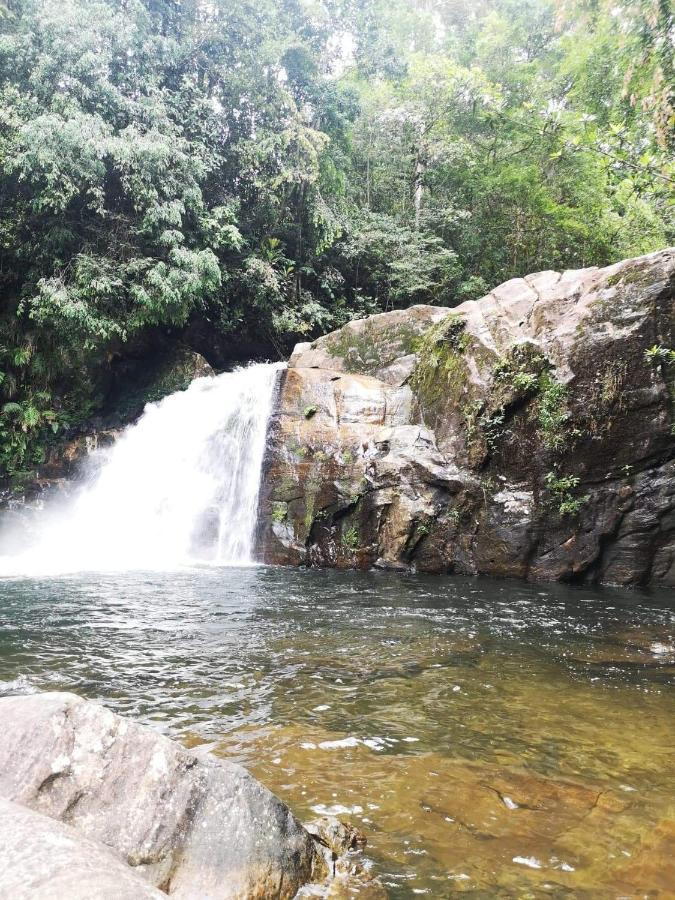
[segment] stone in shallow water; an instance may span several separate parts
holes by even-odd
[[[360,852],[366,847],[366,837],[361,831],[352,825],[345,824],[333,816],[326,816],[309,823],[306,827],[324,847],[334,877],[326,889],[321,886],[307,886],[299,892],[298,897],[321,897],[325,900],[348,900],[353,897],[358,897],[362,900],[386,900],[387,892],[378,880],[374,878],[369,869],[364,863]]]
[[[336,857],[341,856],[350,851],[361,849],[366,846],[366,837],[360,830],[351,825],[347,825],[336,818],[331,816],[327,816],[310,823],[306,826],[309,832],[334,853]]]
[[[325,862],[312,837],[278,799],[239,766],[189,752],[168,739],[67,692],[0,698],[0,796],[70,824],[79,832],[114,849],[148,881],[174,897],[217,900],[250,897],[292,898],[302,885],[325,874]]]
[[[0,799],[0,896],[9,900],[93,900],[161,900],[165,895],[138,876],[108,847],[86,838],[70,827],[19,805]]]
[[[667,677],[675,674],[675,645],[672,629],[664,626],[632,626],[593,638],[581,649],[573,647],[565,652],[566,658],[598,667],[635,669],[658,676]]]
[[[378,882],[373,880],[368,882],[360,882],[350,875],[338,875],[331,883],[325,896],[325,900],[352,900],[356,897],[360,900],[386,900],[388,894],[382,885]]]

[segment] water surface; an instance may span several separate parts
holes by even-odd
[[[393,897],[446,897],[462,891],[474,897],[667,897],[675,881],[674,643],[675,602],[672,595],[531,585],[486,579],[432,578],[257,568],[201,569],[166,574],[142,573],[1,581],[0,591],[0,689],[71,689],[179,738],[242,762],[305,819],[330,811],[361,826],[370,838],[366,855]]]

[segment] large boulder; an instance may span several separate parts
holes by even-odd
[[[83,837],[75,829],[19,805],[0,799],[0,897],[12,900],[118,900],[161,900],[165,895],[142,879],[108,847]]]
[[[545,272],[508,282],[481,299],[451,309],[417,306],[352,322],[341,330],[296,348],[282,383],[276,416],[272,426],[261,500],[260,553],[267,562],[348,567],[380,566],[430,572],[507,575],[537,579],[675,585],[675,250],[670,249],[610,266],[563,273]]]
[[[292,898],[302,886],[327,874],[325,856],[313,838],[278,799],[239,766],[185,750],[177,744],[98,705],[64,692],[0,698],[0,796],[67,824],[87,838],[107,845],[149,883],[175,898],[226,900],[233,898]]]

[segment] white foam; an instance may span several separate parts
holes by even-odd
[[[539,860],[534,857],[530,857],[514,856],[512,862],[529,867],[535,869],[542,869],[542,864]]]
[[[195,380],[189,388],[148,406],[138,422],[127,429],[110,450],[97,478],[66,507],[43,510],[34,543],[22,553],[0,558],[0,575],[48,575],[89,570],[112,571],[135,569],[168,570],[197,563],[228,565],[250,565],[252,560],[261,468],[279,364],[252,365],[220,376]]]

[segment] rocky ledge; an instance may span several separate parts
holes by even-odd
[[[373,316],[295,349],[284,377],[271,433],[261,503],[260,547],[263,558],[271,563],[486,574],[544,580],[675,585],[675,314],[674,310],[675,250],[671,249],[599,269],[541,273],[507,282],[482,299],[448,309],[423,305]]]
[[[363,843],[362,835],[334,820],[322,820],[305,829],[284,804],[238,765],[186,750],[170,740],[92,703],[65,692],[0,698],[0,897],[117,900],[170,896],[184,900],[243,900],[247,898],[293,898],[300,889],[304,897],[348,895],[363,888],[365,896],[382,897],[381,889],[361,871],[351,852]]]

